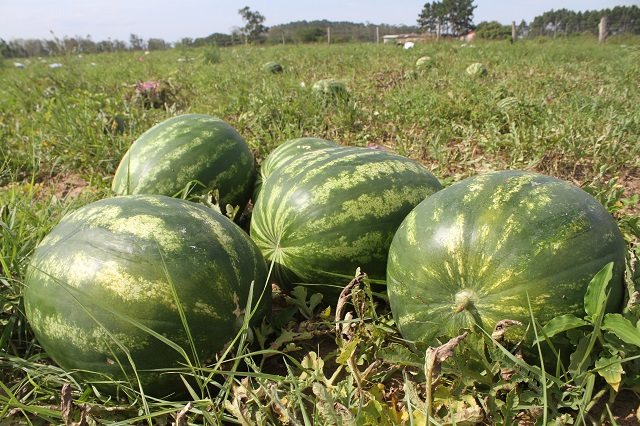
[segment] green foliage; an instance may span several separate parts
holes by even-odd
[[[341,42],[375,42],[377,32],[381,36],[387,34],[404,34],[417,32],[419,28],[417,26],[364,23],[351,22],[347,21],[332,21],[326,20],[298,21],[273,26],[268,29],[268,43],[281,44],[284,38],[286,43],[297,42],[295,43],[323,42],[327,42],[327,29],[331,28],[331,35],[332,43]]]
[[[215,64],[220,63],[222,59],[222,55],[219,48],[217,44],[212,44],[203,50],[203,57],[205,62],[209,64]]]
[[[493,40],[511,40],[511,27],[507,25],[503,25],[496,21],[487,22],[483,20],[476,28],[476,36],[478,39]]]
[[[579,12],[571,11],[566,9],[552,10],[535,17],[530,24],[530,34],[536,36],[549,35],[553,36],[562,35],[579,34],[585,32],[598,35],[598,26],[602,17],[607,15],[608,23],[608,33],[613,34],[628,33],[636,35],[640,33],[640,8],[636,5],[629,6],[617,6],[612,9],[607,9]]]
[[[325,37],[326,31],[321,28],[317,27],[310,28],[298,28],[296,31],[296,38],[300,41],[304,43],[314,42],[321,41]]]
[[[155,124],[181,113],[204,113],[218,116],[232,124],[246,139],[259,162],[284,141],[302,137],[322,138],[351,146],[383,148],[421,162],[447,185],[486,170],[529,169],[577,183],[595,195],[617,219],[630,249],[626,280],[630,300],[623,312],[603,317],[597,333],[597,314],[558,319],[555,326],[573,345],[545,363],[546,372],[519,359],[517,342],[493,341],[487,336],[469,334],[444,363],[431,395],[432,424],[472,422],[482,413],[486,424],[578,423],[601,424],[612,419],[622,424],[621,401],[627,394],[637,408],[634,394],[640,387],[640,350],[637,343],[639,269],[637,258],[640,236],[636,179],[640,163],[640,90],[636,82],[640,67],[638,38],[628,37],[599,46],[592,37],[520,40],[514,44],[478,42],[474,49],[455,42],[421,45],[409,52],[392,46],[367,44],[291,46],[287,28],[287,46],[239,46],[239,37],[228,38],[229,48],[217,40],[216,63],[206,60],[211,41],[198,48],[193,39],[179,48],[144,55],[105,45],[106,54],[67,55],[28,61],[22,70],[5,61],[0,90],[0,417],[4,421],[59,424],[77,422],[84,411],[89,423],[319,424],[340,421],[344,424],[425,424],[427,417],[425,360],[426,348],[401,339],[384,299],[373,295],[365,282],[346,300],[337,323],[342,336],[336,336],[336,306],[308,291],[274,295],[274,323],[252,330],[256,349],[241,343],[217,363],[193,370],[212,385],[211,398],[202,399],[195,388],[181,401],[151,400],[134,391],[113,400],[53,365],[34,337],[22,304],[26,265],[35,246],[65,213],[111,194],[109,188],[119,160],[135,139]],[[176,89],[178,102],[149,109],[132,98],[135,83],[161,80]],[[313,94],[312,83],[328,77],[346,82],[351,94],[347,101],[328,102]],[[275,78],[262,72],[259,65],[275,58],[287,64],[287,72]],[[467,65],[483,61],[492,72],[484,79],[464,78]],[[345,28],[346,39],[375,40],[375,25],[360,25],[355,36]],[[435,62],[429,72],[409,74],[420,56],[430,56]],[[69,412],[63,420],[61,389],[70,383]],[[541,328],[537,328],[543,349],[546,344]],[[53,61],[64,64],[61,68],[48,68]],[[591,353],[580,365],[593,339]],[[280,44],[282,30],[272,37]]]

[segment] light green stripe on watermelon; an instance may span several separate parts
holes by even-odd
[[[440,183],[427,169],[412,160],[383,151],[341,147],[299,156],[275,171],[265,183],[253,211],[251,235],[268,262],[275,259],[275,279],[285,287],[294,284],[321,285],[313,289],[331,297],[336,295],[331,286],[343,287],[359,267],[371,277],[384,279],[388,247],[398,226],[414,206],[441,188]]]
[[[387,273],[387,282],[391,308],[400,330],[405,338],[433,344],[439,339],[444,341],[458,334],[458,330],[480,323],[489,333],[499,320],[509,319],[529,323],[528,296],[536,319],[543,324],[554,316],[565,314],[583,315],[583,300],[589,280],[608,262],[615,262],[609,310],[619,309],[625,288],[622,283],[626,246],[615,221],[597,200],[574,185],[548,176],[522,171],[504,171],[468,178],[429,197],[411,212],[398,230],[391,245]]]
[[[139,194],[155,194],[174,196],[184,189],[191,182],[199,182],[205,186],[197,185],[192,194],[201,194],[217,189],[219,193],[221,206],[229,204],[243,208],[250,198],[256,175],[254,158],[247,144],[240,134],[227,123],[216,117],[200,114],[186,114],[171,118],[149,129],[134,142],[122,159],[114,177],[112,188],[118,195]]]
[[[172,286],[178,295],[201,361],[211,358],[235,336],[239,313],[244,309],[253,281],[254,287],[253,299],[256,303],[266,286],[267,270],[262,254],[246,233],[227,218],[209,208],[191,202],[158,195],[133,195],[106,199],[88,205],[65,216],[36,249],[28,267],[24,293],[26,313],[37,339],[51,357],[64,368],[90,370],[120,379],[126,379],[117,364],[109,361],[115,356],[127,367],[129,362],[110,335],[126,345],[139,369],[176,368],[185,360],[174,350],[131,322],[135,321],[180,345],[191,355],[190,345],[180,318]],[[183,387],[178,375],[143,375],[143,383],[150,394],[162,395]],[[270,295],[267,291],[256,316],[258,322],[270,312]]]
[[[520,100],[516,97],[506,97],[496,102],[496,107],[499,111],[506,112],[512,109],[517,106],[520,102]]]
[[[474,77],[482,76],[486,76],[488,74],[488,70],[486,66],[484,64],[480,63],[474,63],[470,65],[469,65],[466,71],[467,74]]]
[[[306,137],[308,138],[297,138],[286,141],[280,145],[267,156],[262,163],[256,179],[253,198],[255,204],[263,184],[273,172],[288,162],[300,155],[311,152],[318,152],[325,149],[339,147],[340,145],[334,142],[323,139]]]

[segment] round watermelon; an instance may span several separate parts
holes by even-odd
[[[331,301],[353,277],[358,267],[372,278],[384,279],[388,249],[396,229],[405,217],[418,203],[441,188],[440,183],[427,169],[410,159],[380,150],[341,147],[301,155],[274,171],[264,185],[254,208],[251,227],[251,236],[264,255],[267,263],[274,261],[274,279],[285,288],[300,284],[310,287],[311,291],[322,293]]]
[[[345,98],[349,96],[349,92],[345,83],[339,80],[331,79],[325,79],[317,81],[313,84],[312,89],[315,93],[321,94],[325,96],[330,96],[340,98]]]
[[[427,69],[432,67],[434,63],[433,64],[433,59],[429,56],[423,56],[419,58],[418,58],[415,63],[416,68]]]
[[[266,72],[273,73],[273,74],[282,73],[284,70],[283,66],[279,63],[275,61],[270,61],[262,65],[262,70]]]
[[[469,75],[473,77],[480,77],[488,75],[488,70],[486,66],[484,64],[480,63],[473,63],[467,67],[466,72]]]
[[[506,319],[521,321],[525,326],[530,323],[529,300],[535,319],[543,325],[553,317],[564,314],[584,315],[584,296],[591,278],[611,261],[616,265],[610,285],[609,311],[619,310],[624,294],[623,276],[626,245],[614,219],[594,197],[574,185],[552,177],[525,171],[502,171],[471,177],[444,189],[419,204],[405,219],[396,234],[390,248],[387,272],[387,285],[391,310],[401,333],[406,339],[434,344],[457,335],[460,329],[481,326],[490,334],[497,322]],[[524,327],[509,328],[508,338],[523,335]]]
[[[280,145],[267,156],[262,163],[255,182],[254,191],[254,204],[258,196],[263,184],[272,173],[275,170],[285,164],[291,159],[308,152],[317,152],[329,148],[335,148],[341,145],[325,139],[307,137],[288,140]]]
[[[223,215],[196,203],[158,195],[135,195],[105,199],[85,206],[65,216],[35,250],[27,270],[24,295],[26,314],[38,341],[52,359],[67,371],[80,371],[80,376],[89,383],[110,380],[123,381],[138,390],[134,365],[145,393],[161,397],[186,390],[177,372],[187,372],[185,354],[192,365],[208,364],[235,337],[245,316],[249,295],[257,311],[253,318],[260,320],[270,313],[270,287],[266,291],[267,269],[261,253],[245,232]],[[102,385],[110,392],[114,386]]]
[[[158,194],[172,197],[179,195],[186,198],[181,192],[191,183],[191,195],[204,194],[213,190],[218,190],[219,202],[222,207],[228,204],[244,208],[251,196],[256,174],[254,157],[245,140],[232,126],[217,117],[201,114],[185,114],[168,119],[151,128],[138,138],[124,155],[113,178],[112,189],[119,195],[144,194]]]

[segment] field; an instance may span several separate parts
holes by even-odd
[[[26,266],[36,246],[65,214],[98,199],[112,196],[110,184],[123,153],[146,129],[172,116],[185,113],[211,114],[228,122],[247,140],[258,162],[285,140],[306,136],[328,139],[343,145],[384,149],[423,163],[445,186],[488,170],[527,169],[566,180],[592,193],[616,219],[628,245],[627,287],[630,300],[623,314],[634,327],[640,317],[635,291],[640,285],[640,270],[637,266],[640,243],[640,38],[610,38],[604,45],[589,37],[557,40],[539,39],[518,42],[418,44],[409,50],[390,45],[360,44],[215,47],[91,55],[70,54],[60,58],[32,59],[21,69],[6,60],[0,64],[0,313],[0,424],[134,424],[355,424],[638,424],[640,397],[640,333],[624,336],[601,329],[598,321],[572,331],[577,344],[570,360],[546,371],[522,361],[484,336],[470,334],[443,363],[429,363],[424,350],[400,338],[385,300],[372,296],[365,278],[347,304],[326,305],[304,292],[274,296],[275,322],[260,329],[259,345],[237,347],[232,356],[202,370],[213,375],[211,386],[190,390],[189,396],[176,401],[153,399],[125,389],[114,399],[52,364],[34,337],[24,314],[22,297]],[[344,81],[349,96],[322,98],[312,92],[313,82],[327,78]],[[485,63],[489,75],[473,78],[464,71],[474,62]],[[277,60],[285,69],[277,75],[263,71],[262,64]],[[139,82],[158,82],[158,93],[135,91]],[[432,67],[418,69],[414,62],[421,56],[432,57]]]

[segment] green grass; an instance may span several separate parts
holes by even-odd
[[[514,356],[509,342],[496,342],[488,336],[469,334],[428,382],[425,349],[401,339],[384,300],[372,295],[365,280],[353,292],[348,316],[335,317],[335,308],[300,290],[289,296],[277,294],[275,323],[254,332],[254,345],[249,345],[242,334],[225,365],[191,366],[189,374],[199,375],[198,383],[211,383],[209,389],[190,389],[191,398],[180,401],[157,400],[141,395],[135,386],[123,387],[122,398],[110,398],[53,365],[37,343],[24,316],[22,289],[26,265],[36,245],[67,211],[107,196],[116,165],[130,144],[149,127],[173,115],[192,112],[215,115],[227,121],[244,136],[259,162],[280,143],[297,137],[319,137],[351,146],[377,145],[421,162],[446,184],[487,170],[529,169],[565,179],[589,190],[614,214],[629,244],[627,286],[631,295],[640,283],[637,262],[640,222],[638,204],[640,162],[640,38],[602,44],[588,38],[556,40],[539,39],[512,44],[500,42],[463,46],[458,42],[418,45],[412,50],[373,44],[259,46],[139,53],[120,53],[30,61],[24,70],[5,62],[0,68],[0,320],[0,423],[16,421],[38,424],[78,422],[83,411],[91,421],[110,423],[163,423],[174,420],[187,405],[186,420],[196,423],[277,424],[467,424],[480,419],[487,424],[540,423],[561,424],[571,419],[581,424],[599,424],[626,416],[624,401],[630,394],[637,409],[640,386],[640,341],[634,330],[640,314],[637,304],[631,303],[619,317],[601,316],[598,305],[588,318],[554,324],[573,341],[574,358],[559,355],[545,371]],[[133,86],[140,81],[158,81],[164,89],[164,108],[147,108]],[[345,82],[350,96],[324,99],[311,92],[313,83],[327,77]],[[61,390],[64,382],[72,385],[72,413],[61,412]],[[464,71],[473,62],[484,62],[490,73],[484,78],[471,78]],[[262,64],[275,60],[285,67],[281,74],[264,73]],[[416,70],[415,59],[427,55],[435,60],[430,69]],[[537,334],[550,332],[548,328],[536,327]],[[53,61],[63,64],[61,68],[47,67]]]

